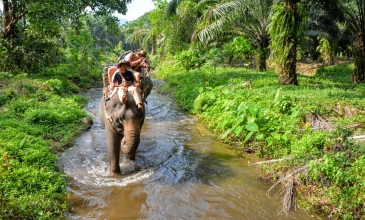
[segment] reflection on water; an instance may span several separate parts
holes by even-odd
[[[71,209],[66,219],[219,219],[313,219],[318,217],[302,212],[298,212],[290,216],[277,215],[280,209],[280,201],[276,201],[268,197],[266,193],[270,185],[257,179],[260,169],[247,166],[248,160],[255,160],[255,156],[236,154],[217,140],[205,127],[194,118],[186,115],[169,98],[153,93],[147,98],[146,119],[142,131],[141,142],[137,152],[135,164],[142,168],[137,172],[130,172],[132,164],[127,162],[125,158],[121,158],[121,167],[124,174],[120,177],[109,177],[106,142],[104,136],[104,131],[97,116],[98,102],[101,96],[101,89],[92,89],[85,94],[91,100],[85,109],[94,116],[94,124],[90,130],[85,132],[77,139],[75,146],[66,151],[59,161],[60,166],[68,176],[68,203]]]

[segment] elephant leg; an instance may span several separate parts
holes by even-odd
[[[120,174],[120,168],[119,164],[120,156],[121,142],[121,138],[119,137],[110,130],[106,130],[106,137],[108,148],[108,155],[110,163],[110,170],[111,174]]]

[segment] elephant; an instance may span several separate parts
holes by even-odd
[[[122,104],[117,94],[110,98],[106,99],[105,97],[106,87],[103,90],[104,97],[102,97],[99,103],[99,117],[105,129],[105,134],[108,150],[108,155],[110,166],[110,171],[111,175],[117,175],[121,173],[121,171],[119,163],[121,151],[125,154],[127,159],[131,160],[135,160],[136,151],[140,142],[140,133],[145,117],[145,104],[143,103],[143,110],[138,109],[132,95],[127,91],[127,100],[126,104]],[[153,86],[152,81],[149,76],[141,80],[142,88],[142,95],[144,103],[151,91]],[[110,115],[109,119],[106,118]]]

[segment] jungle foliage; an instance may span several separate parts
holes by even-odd
[[[299,195],[299,205],[304,208],[315,206],[331,217],[338,219],[364,219],[364,177],[360,168],[363,162],[364,144],[357,138],[362,137],[364,115],[363,102],[364,50],[365,40],[364,19],[365,5],[364,1],[335,1],[287,0],[279,1],[245,0],[212,1],[172,0],[167,7],[161,3],[156,11],[166,10],[173,16],[165,19],[162,26],[155,22],[153,29],[158,29],[161,40],[156,49],[161,52],[154,59],[159,62],[158,75],[169,82],[161,91],[172,92],[177,101],[186,111],[196,114],[216,132],[222,140],[233,145],[237,145],[268,160],[261,166],[267,173],[262,177],[284,187],[286,201],[292,201],[284,204],[283,210],[286,214],[295,208],[295,195]],[[189,13],[199,18],[188,23],[196,28],[190,33],[192,41],[188,44],[181,40],[179,44],[171,44],[170,38],[179,39],[170,34],[171,24],[185,18],[184,8],[191,4]],[[300,63],[315,63],[323,63],[314,75],[301,75]],[[239,56],[233,45],[240,38],[244,39],[240,45],[248,43],[246,53]],[[345,59],[346,64],[334,65],[335,61]],[[252,70],[253,65],[259,70],[268,72],[259,72]],[[176,25],[173,30],[178,33],[180,26]],[[228,68],[229,66],[242,68]]]
[[[154,0],[157,9],[119,27],[115,17],[110,16],[115,11],[126,13],[126,4],[132,1],[49,1],[14,1],[4,0],[1,12],[0,62],[1,86],[0,91],[1,131],[0,135],[1,177],[5,184],[0,191],[0,208],[4,218],[47,219],[61,217],[66,208],[61,196],[64,192],[64,178],[55,165],[55,153],[61,151],[72,143],[75,134],[81,130],[79,119],[86,116],[80,109],[85,100],[75,97],[78,87],[87,88],[101,82],[100,75],[103,64],[115,62],[118,55],[127,50],[142,48],[148,52],[154,66],[158,65],[159,76],[168,81],[165,91],[172,91],[179,104],[186,110],[199,116],[227,143],[236,144],[267,159],[279,158],[281,162],[264,164],[267,175],[263,177],[289,188],[284,190],[291,199],[295,189],[300,196],[300,205],[320,207],[332,217],[343,219],[364,219],[364,204],[363,145],[348,137],[359,135],[363,132],[364,111],[363,106],[365,74],[365,3],[361,0],[228,0],[221,1],[195,0]],[[312,76],[300,75],[299,62],[309,61],[322,62],[322,67]],[[333,66],[338,58],[345,58],[350,63]],[[294,207],[289,202],[283,209],[287,213]],[[38,192],[40,181],[45,182]]]
[[[157,9],[151,12],[149,16],[152,26],[151,30],[156,38],[149,46],[154,45],[154,50],[164,52],[158,54],[158,60],[177,55],[194,45],[200,43],[206,46],[215,43],[220,50],[223,44],[231,41],[236,37],[241,36],[248,40],[252,47],[253,55],[250,62],[255,64],[256,68],[261,71],[266,71],[266,62],[269,57],[275,61],[276,70],[279,74],[278,79],[279,84],[288,85],[296,85],[300,83],[297,79],[296,64],[303,56],[317,60],[322,59],[318,47],[321,41],[327,40],[331,46],[326,56],[330,55],[331,62],[335,56],[342,56],[353,57],[355,65],[352,77],[352,83],[363,83],[364,73],[363,69],[365,45],[364,25],[365,7],[363,1],[353,0],[349,1],[337,0],[314,1],[310,0],[278,0],[274,1],[266,0],[234,0],[216,1],[176,0],[169,2],[161,0],[156,2]]]
[[[63,34],[67,29],[72,28],[78,30],[83,27],[85,11],[88,6],[91,15],[104,16],[104,23],[108,25],[108,30],[118,30],[117,19],[111,16],[114,12],[125,13],[127,9],[126,4],[131,2],[131,0],[121,2],[92,0],[87,2],[77,1],[70,2],[68,1],[56,1],[48,0],[40,2],[36,0],[26,1],[15,1],[3,0],[0,14],[1,22],[0,54],[2,58],[0,62],[0,71],[12,71],[32,73],[36,73],[46,67],[54,66],[63,62],[62,58],[62,54],[60,50],[65,39]]]
[[[77,30],[69,29],[64,32],[64,48],[58,48],[62,55],[62,63],[56,66],[45,67],[36,73],[29,69],[26,73],[19,71],[0,72],[1,81],[0,88],[0,170],[1,194],[0,213],[3,219],[53,219],[62,216],[67,212],[68,208],[64,198],[66,191],[66,178],[57,167],[56,160],[59,154],[69,147],[73,145],[76,135],[86,128],[81,121],[84,117],[89,117],[82,108],[87,100],[75,95],[82,88],[90,88],[96,81],[100,84],[101,51],[94,48],[91,34],[86,25]]]
[[[101,84],[100,75],[103,63],[109,61],[104,55],[109,55],[107,49],[120,41],[115,35],[120,32],[116,18],[108,16],[116,10],[120,13],[126,13],[126,4],[132,1],[117,2],[113,1],[90,1],[86,2],[78,1],[15,1],[3,0],[0,9],[0,33],[0,78],[0,219],[59,219],[67,213],[68,208],[64,197],[66,193],[66,177],[59,169],[56,162],[58,156],[74,143],[76,136],[88,126],[81,122],[89,117],[82,108],[87,100],[76,95],[82,88],[89,88],[94,85]],[[84,10],[89,7],[88,13]],[[115,56],[114,52],[109,53]]]

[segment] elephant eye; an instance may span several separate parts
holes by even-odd
[[[117,105],[118,104],[113,104],[113,108],[115,108]]]

